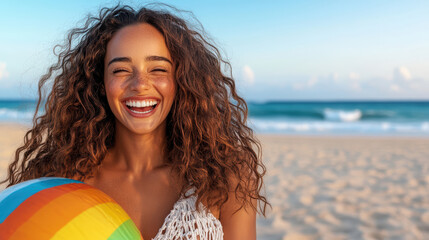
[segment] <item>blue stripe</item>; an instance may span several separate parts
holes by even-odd
[[[35,179],[23,182],[12,186],[6,189],[0,193],[0,224],[22,203],[28,198],[33,195],[42,190],[61,185],[72,183],[81,183],[83,182],[71,179],[55,177],[43,177],[41,178]]]

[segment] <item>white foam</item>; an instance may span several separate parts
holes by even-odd
[[[291,133],[339,133],[380,134],[386,133],[387,134],[396,134],[394,133],[403,134],[429,134],[429,122],[395,122],[363,121],[345,122],[337,121],[339,122],[325,121],[313,121],[309,120],[305,121],[301,121],[285,119],[271,119],[251,118],[249,121],[251,127],[260,132]]]
[[[358,109],[352,110],[354,111],[337,110],[329,109],[329,108],[324,110],[324,115],[325,119],[332,121],[350,122],[354,121],[358,121],[362,116],[362,112]]]
[[[34,111],[22,111],[6,108],[0,108],[0,120],[20,120],[27,121],[32,119],[33,117]]]
[[[421,126],[421,129],[424,131],[429,131],[429,122],[423,122]]]

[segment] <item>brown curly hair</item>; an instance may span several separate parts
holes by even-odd
[[[235,84],[232,76],[230,63],[222,58],[220,51],[210,42],[199,21],[192,29],[190,23],[166,10],[144,7],[137,11],[129,6],[118,5],[112,8],[102,8],[98,16],[88,16],[83,27],[70,30],[65,45],[55,47],[53,52],[58,56],[58,60],[39,81],[38,90],[39,97],[33,121],[33,127],[25,135],[23,145],[16,150],[15,159],[8,168],[8,177],[0,183],[9,182],[8,187],[26,180],[47,176],[67,177],[82,180],[93,177],[93,169],[99,167],[109,148],[114,146],[115,118],[109,107],[105,94],[103,81],[104,61],[107,43],[117,31],[126,26],[138,23],[149,23],[162,33],[175,65],[175,77],[177,84],[176,96],[167,119],[167,165],[179,173],[180,178],[196,187],[197,205],[204,199],[208,208],[215,206],[219,207],[228,200],[228,191],[235,191],[238,200],[264,215],[268,203],[265,197],[260,193],[263,185],[263,176],[266,170],[261,161],[261,145],[255,137],[251,128],[246,125],[248,110],[245,101],[237,95]],[[44,90],[53,78],[52,89],[45,100]],[[45,112],[38,117],[39,109],[44,101]],[[259,209],[251,202],[259,199]],[[192,186],[183,186],[180,191],[184,192]],[[183,12],[169,6],[177,12]],[[58,47],[61,51],[56,54]],[[225,70],[229,72],[227,77]]]

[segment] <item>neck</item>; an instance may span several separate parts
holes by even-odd
[[[114,147],[109,150],[105,160],[107,165],[118,170],[128,172],[136,177],[149,173],[166,165],[165,162],[166,133],[165,124],[161,124],[158,128],[151,132],[146,134],[137,134],[131,131],[120,123],[116,121],[115,142]]]

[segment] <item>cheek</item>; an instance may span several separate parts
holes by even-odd
[[[176,88],[174,80],[170,79],[163,79],[162,81],[158,81],[157,83],[158,89],[162,92],[163,96],[167,101],[172,102],[175,96]]]
[[[121,90],[120,89],[120,85],[116,84],[112,81],[106,80],[105,82],[105,86],[106,96],[110,107],[113,111],[112,106],[116,105],[115,100],[120,94]]]
[[[107,79],[105,82],[106,94],[113,96],[119,95],[121,87],[120,81],[115,81],[115,79]]]

